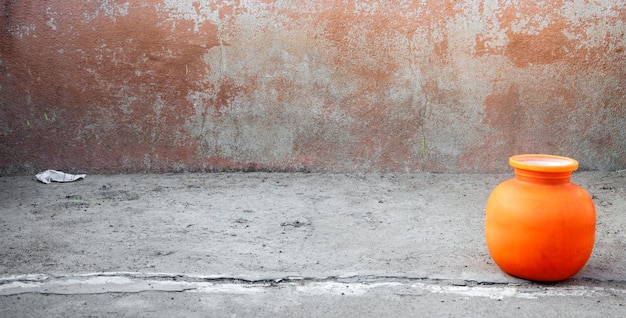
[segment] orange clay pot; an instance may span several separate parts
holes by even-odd
[[[488,249],[494,261],[504,272],[520,278],[537,281],[557,281],[567,279],[581,270],[591,255],[594,243],[596,218],[595,207],[589,194],[579,186],[570,182],[571,173],[578,168],[578,162],[573,159],[558,156],[529,154],[514,156],[509,159],[509,163],[514,169],[515,177],[500,184],[494,189],[487,202],[485,232]]]

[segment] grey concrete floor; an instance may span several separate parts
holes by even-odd
[[[322,317],[407,316],[624,317],[626,312],[626,172],[583,172],[574,174],[572,181],[584,187],[593,196],[597,211],[596,247],[588,263],[574,278],[551,284],[534,283],[505,275],[492,261],[484,242],[484,207],[491,190],[500,182],[513,177],[509,174],[326,174],[250,173],[110,175],[88,175],[85,180],[69,183],[39,184],[30,176],[0,177],[0,317]]]

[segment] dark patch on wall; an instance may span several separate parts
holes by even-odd
[[[0,14],[0,17],[2,22],[0,22],[3,30],[7,33],[9,31],[9,27],[11,24],[13,13],[13,0],[4,0],[2,3],[2,14]]]
[[[536,35],[520,34],[516,34],[509,30],[507,32],[509,42],[506,48],[506,54],[515,66],[520,67],[525,67],[529,65],[535,65],[550,64],[570,58],[570,52],[575,52],[575,47],[570,46],[570,42],[562,32],[567,26],[560,23],[553,23]]]
[[[513,154],[523,152],[523,139],[526,120],[525,107],[520,101],[520,97],[519,88],[515,85],[511,85],[506,92],[501,93],[488,96],[485,102],[485,114],[484,123],[488,125],[496,132],[489,135],[483,144],[489,149],[497,153],[503,152]]]
[[[12,165],[19,164],[21,158],[31,158],[30,162],[44,168],[78,168],[93,171],[133,171],[149,169],[164,169],[179,161],[188,161],[195,153],[195,141],[189,138],[183,128],[185,121],[196,115],[193,106],[186,98],[189,91],[203,89],[200,80],[207,77],[202,55],[218,44],[216,26],[205,22],[195,34],[192,21],[179,21],[167,23],[156,9],[151,7],[135,7],[131,5],[126,16],[116,16],[114,23],[109,16],[94,16],[85,22],[83,15],[69,16],[56,23],[55,31],[42,21],[22,21],[29,24],[36,23],[35,32],[16,41],[15,54],[2,54],[4,64],[13,67],[10,82],[3,81],[3,92],[13,91],[13,96],[2,96],[2,102],[18,105],[6,111],[8,128],[12,133],[4,136],[4,145],[20,145],[10,149],[4,148],[3,164]],[[52,10],[73,11],[60,5]],[[95,6],[92,12],[99,12]]]
[[[14,10],[14,0],[3,0],[0,12],[0,57],[5,56],[5,58],[9,56],[11,51],[13,47],[13,36],[12,32],[14,16],[13,12]]]

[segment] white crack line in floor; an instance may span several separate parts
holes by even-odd
[[[533,284],[475,284],[471,285],[459,284],[455,281],[434,281],[421,277],[411,277],[398,275],[386,276],[362,276],[356,275],[309,277],[290,275],[271,274],[263,276],[251,276],[195,275],[163,273],[115,272],[60,275],[31,274],[0,277],[0,296],[9,296],[30,293],[65,295],[72,295],[118,293],[136,293],[153,291],[164,292],[183,292],[241,294],[257,294],[268,292],[270,288],[290,288],[303,295],[337,295],[358,296],[367,294],[371,291],[385,289],[394,294],[401,296],[419,296],[427,294],[453,294],[466,297],[485,297],[493,299],[513,298],[532,299],[543,297],[580,297],[584,296],[603,297],[617,294],[626,296],[626,288],[587,286],[576,285],[572,286],[549,286]]]

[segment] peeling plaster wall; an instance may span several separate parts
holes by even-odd
[[[408,1],[178,0],[70,0],[66,1],[0,0],[0,172],[5,174],[47,168],[92,172],[119,172],[244,169],[351,171],[406,171],[489,172],[506,170],[509,155],[524,153],[550,153],[578,158],[582,169],[616,170],[626,167],[626,2],[601,0],[503,1]]]

